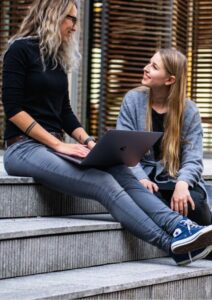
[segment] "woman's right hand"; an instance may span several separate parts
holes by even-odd
[[[140,183],[151,192],[153,193],[158,191],[159,189],[158,185],[148,179],[143,179],[139,181],[141,182]]]
[[[88,156],[87,155],[90,151],[87,146],[79,144],[66,143],[62,142],[58,144],[54,149],[56,151],[64,154],[71,155],[84,158],[84,157]]]
[[[45,129],[38,123],[35,124],[35,125],[30,131],[28,135],[32,138],[45,145],[55,150],[55,151],[63,153],[63,154],[72,155],[85,158],[90,151],[89,149],[90,147],[91,150],[94,145],[91,143],[89,144],[89,148],[87,146],[80,144],[65,143],[61,141]],[[23,111],[21,111],[9,119],[13,123],[18,127],[24,132],[26,132],[26,130],[34,120],[27,112]],[[88,136],[84,130],[84,129],[80,127],[75,130],[75,132],[77,131],[78,132],[78,136],[83,135],[85,136],[84,139]],[[75,139],[79,141],[80,140],[73,136]]]

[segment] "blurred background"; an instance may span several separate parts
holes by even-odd
[[[123,0],[80,0],[79,5],[81,28],[79,37],[82,56],[82,62],[79,70],[70,75],[70,93],[71,105],[81,121],[91,135],[99,137],[107,130],[115,127],[116,119],[124,96],[127,91],[140,85],[142,69],[157,49],[163,47],[175,47],[183,52],[188,57],[188,77],[187,92],[189,97],[196,102],[201,114],[204,133],[204,155],[212,158],[212,0],[133,0],[129,1]],[[9,38],[15,33],[27,11],[32,0],[0,0],[0,51],[2,54]],[[3,147],[4,116],[1,99],[1,90],[0,92],[0,148]],[[0,63],[0,74],[2,70],[2,63]],[[2,84],[0,75],[0,89]]]

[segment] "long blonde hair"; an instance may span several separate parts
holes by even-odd
[[[45,70],[45,58],[51,57],[53,61],[54,69],[58,64],[61,65],[65,72],[67,72],[74,68],[78,67],[80,58],[78,47],[78,42],[77,37],[75,32],[72,32],[71,39],[67,42],[62,42],[62,39],[60,31],[60,26],[62,22],[73,6],[77,6],[77,0],[35,0],[31,6],[18,31],[9,41],[10,45],[14,41],[18,39],[32,37],[39,37],[39,45],[42,62]],[[77,26],[79,27],[79,23]]]
[[[162,141],[162,155],[161,159],[166,169],[171,176],[176,176],[179,169],[180,163],[181,132],[183,120],[183,114],[185,106],[186,92],[187,68],[187,58],[180,52],[175,49],[170,48],[166,49],[160,49],[158,52],[160,55],[165,69],[168,74],[175,76],[175,82],[169,86],[169,94],[167,100],[167,108],[168,108],[164,122],[164,133]],[[147,128],[151,130],[152,128],[152,108],[153,100],[151,96],[151,90],[150,88],[149,103],[147,114]]]

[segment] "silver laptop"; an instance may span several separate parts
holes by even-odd
[[[141,160],[144,155],[154,144],[162,135],[162,132],[151,132],[137,131],[115,130],[109,130],[98,142],[85,158],[79,158],[75,156],[71,156],[57,152],[56,154],[67,160],[82,166],[83,167],[90,167],[103,168],[108,167],[119,164],[124,164],[128,166],[134,166]]]

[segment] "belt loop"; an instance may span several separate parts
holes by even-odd
[[[4,150],[8,149],[7,148],[7,141],[5,139],[3,145]]]
[[[25,139],[27,139],[27,136],[23,135],[17,135],[19,136],[15,136],[8,139],[4,141],[5,149],[6,149],[13,144],[17,142],[22,141]]]

